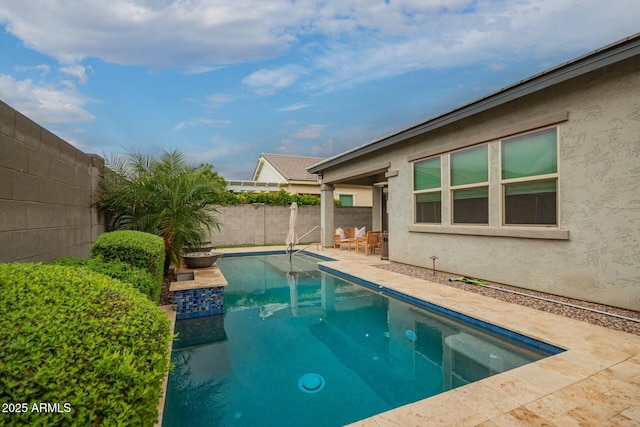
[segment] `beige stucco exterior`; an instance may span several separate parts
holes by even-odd
[[[382,167],[388,183],[389,258],[394,261],[431,268],[433,255],[438,257],[437,268],[448,272],[640,311],[640,57],[637,55],[512,100],[425,133],[407,136],[405,140],[322,170],[323,182],[329,184],[348,183],[351,176],[358,180],[369,171],[379,176]],[[549,126],[558,126],[558,227],[515,227],[502,225],[499,146],[501,138]],[[446,179],[442,185],[442,225],[415,225],[412,184],[413,160],[442,153],[443,170],[449,166],[449,151],[481,143],[489,145],[489,226],[451,226],[450,199]],[[374,202],[374,223],[378,208]]]
[[[277,183],[280,187],[292,194],[309,194],[321,196],[320,184],[314,177],[313,180],[289,180],[277,171],[270,163],[260,159],[259,164],[253,178],[256,182],[273,183]],[[349,195],[353,196],[353,206],[358,207],[372,207],[372,188],[368,185],[337,185],[334,194],[334,199],[339,199],[339,195]],[[274,187],[265,191],[278,191]]]

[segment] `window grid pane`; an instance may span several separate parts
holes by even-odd
[[[487,144],[451,154],[451,185],[455,186],[487,182],[488,180],[488,149]]]
[[[434,158],[414,163],[414,191],[440,188],[441,184],[440,157]]]
[[[502,179],[510,179],[549,174],[557,173],[557,133],[555,128],[553,128],[502,141]]]
[[[453,191],[453,224],[479,224],[484,225],[488,224],[488,210],[489,201],[488,192],[488,187],[478,187],[474,188]]]
[[[416,211],[415,213],[416,223],[432,223],[437,224],[441,223],[441,191],[425,193],[415,195],[415,205]]]
[[[505,225],[557,225],[557,179],[519,183],[505,184],[504,189]]]

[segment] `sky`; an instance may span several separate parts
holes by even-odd
[[[154,155],[166,150],[180,150],[195,166],[206,161],[225,178],[250,180],[262,152],[327,158],[432,118],[552,67],[639,32],[640,1],[634,0],[145,0],[0,0],[0,99],[81,150],[108,158],[132,150]]]

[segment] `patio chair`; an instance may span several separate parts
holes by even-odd
[[[351,250],[351,246],[353,243],[355,248],[355,227],[346,227],[344,228],[338,228],[334,230],[334,248],[342,248],[342,246],[346,244],[348,249]],[[339,232],[342,231],[342,233]]]
[[[369,255],[369,253],[373,253],[377,249],[379,253],[381,246],[381,239],[382,231],[367,231],[366,236],[356,239],[356,248],[355,246],[356,253],[359,253],[360,249],[364,247],[365,255]]]

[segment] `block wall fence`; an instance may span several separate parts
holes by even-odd
[[[86,257],[97,235],[104,231],[104,222],[91,206],[92,193],[98,189],[99,173],[104,162],[101,157],[82,152],[6,104],[0,101],[0,262],[29,261],[40,261],[47,262],[62,256]]]
[[[283,245],[289,228],[290,207],[270,206],[262,204],[225,206],[220,208],[217,216],[221,223],[221,230],[212,232],[210,240],[213,245],[220,246]],[[371,230],[372,222],[372,214],[371,207],[345,207],[335,206],[335,221],[336,227],[360,227],[365,226],[367,230]],[[315,227],[320,225],[320,206],[300,206],[298,210],[298,225],[297,229],[299,237],[303,235]],[[320,242],[320,230],[318,229],[302,239],[302,242],[313,243]]]

